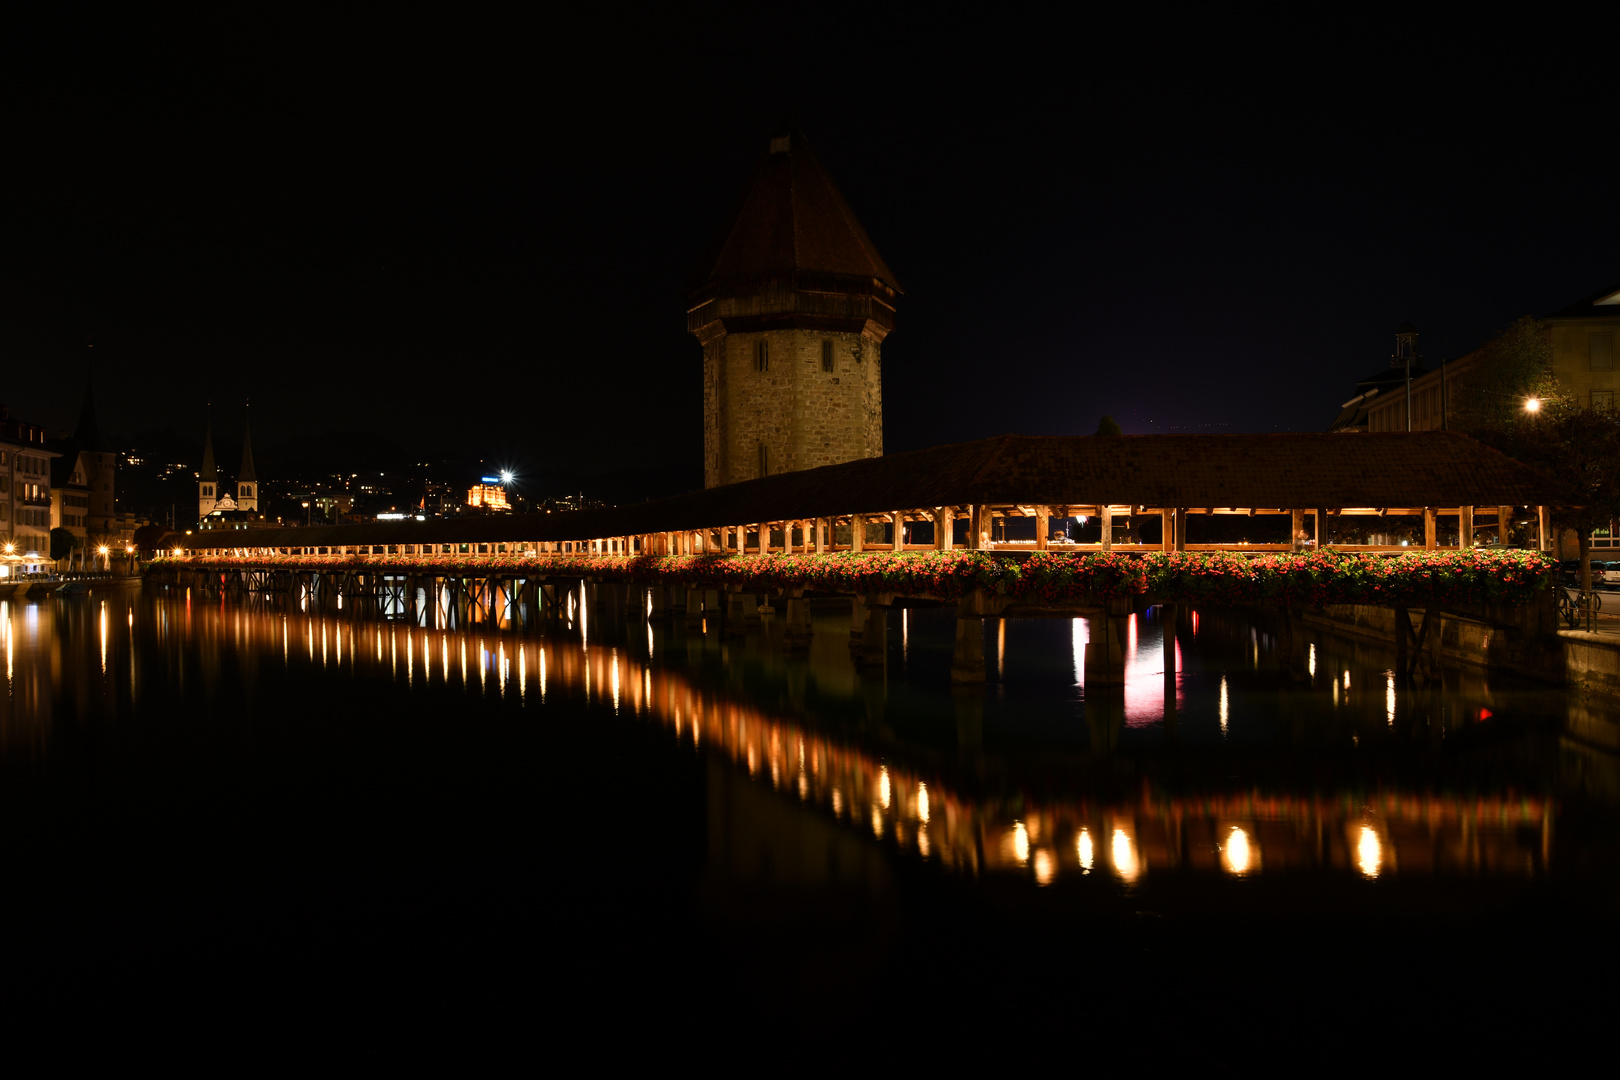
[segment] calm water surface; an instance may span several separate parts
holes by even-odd
[[[1547,981],[1614,949],[1619,734],[1611,711],[1542,687],[1453,670],[1425,688],[1397,684],[1388,650],[1319,633],[1306,643],[1300,671],[1284,671],[1269,627],[1214,608],[1182,616],[1174,648],[1181,673],[1166,691],[1164,629],[1153,611],[1127,620],[1125,686],[1086,688],[1085,620],[989,622],[984,688],[951,690],[952,611],[904,608],[889,615],[884,665],[857,670],[850,660],[848,608],[818,607],[809,652],[790,653],[772,616],[739,634],[629,616],[620,596],[575,594],[562,621],[436,629],[370,615],[130,589],[68,599],[0,601],[6,683],[0,702],[0,762],[13,998],[132,1009],[157,992],[233,1019],[294,1008],[301,1028],[399,1037],[423,1017],[514,1032],[561,1023],[607,998],[623,1016],[702,1017],[711,1006],[798,1029],[944,1023],[940,995],[988,989],[992,1012],[1019,1002],[1030,1015],[1221,988],[1286,1009],[1295,995],[1457,993],[1477,979]],[[1152,1012],[1130,1007],[1117,1023],[1140,1026]],[[567,1007],[539,1007],[564,988]]]

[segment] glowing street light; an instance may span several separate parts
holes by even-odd
[[[501,470],[499,474],[501,485],[507,485],[512,483],[515,478],[515,474],[509,470]]]
[[[1525,403],[1524,408],[1526,412],[1533,414],[1537,413],[1542,405],[1537,397],[1531,397]]]

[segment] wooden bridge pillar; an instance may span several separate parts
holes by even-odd
[[[1498,532],[1498,544],[1505,547],[1509,542],[1512,524],[1513,507],[1500,505],[1497,508]]]
[[[1089,700],[1091,686],[1122,686],[1125,681],[1125,668],[1123,644],[1125,637],[1124,618],[1104,614],[1087,620],[1089,633],[1083,657],[1085,683]]]
[[[934,514],[935,530],[935,545],[937,549],[947,551],[952,549],[954,540],[954,522],[953,518],[954,508],[949,506],[939,507]]]
[[[1459,511],[1459,536],[1458,547],[1465,550],[1473,546],[1474,536],[1474,506],[1460,506]]]
[[[830,532],[830,519],[822,518],[816,518],[813,524],[815,535],[815,552],[821,554],[827,552],[828,540],[826,533]]]
[[[1162,533],[1161,544],[1162,550],[1167,552],[1175,549],[1175,540],[1176,526],[1174,510],[1161,508],[1161,529]]]
[[[688,587],[685,591],[685,625],[688,630],[701,629],[704,619],[702,590]]]
[[[1290,509],[1290,542],[1291,550],[1297,553],[1303,550],[1304,512],[1301,508]]]
[[[1164,707],[1167,723],[1172,721],[1177,707],[1176,701],[1177,679],[1176,644],[1178,613],[1176,604],[1164,604],[1161,609],[1164,639],[1163,677],[1164,681]]]
[[[863,552],[865,543],[865,530],[866,520],[865,515],[857,514],[851,516],[851,552]]]
[[[801,595],[788,595],[783,601],[786,608],[786,619],[783,638],[784,648],[793,651],[803,651],[809,649],[813,635],[813,631],[808,605]]]
[[[1432,550],[1437,548],[1437,510],[1433,507],[1425,507],[1423,512],[1425,536],[1424,549]]]
[[[888,606],[872,597],[858,597],[852,609],[852,625],[850,645],[851,660],[857,668],[882,668],[886,662],[887,624]],[[858,636],[854,631],[858,618],[860,630]]]
[[[958,613],[955,627],[955,643],[951,671],[952,684],[983,684],[986,680],[985,662],[983,650],[984,617]]]
[[[1104,505],[1099,508],[1099,514],[1101,525],[1101,551],[1106,553],[1111,551],[1112,545],[1113,520],[1111,506]]]
[[[744,637],[747,629],[747,613],[744,605],[743,594],[737,590],[729,590],[722,594],[725,607],[723,623],[723,634],[728,637]]]
[[[892,550],[898,552],[904,550],[904,520],[902,512],[894,511],[891,516],[892,522]]]
[[[1047,550],[1050,527],[1050,506],[1036,506],[1036,528],[1035,549],[1039,551]]]

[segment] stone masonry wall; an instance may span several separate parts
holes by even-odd
[[[723,335],[705,347],[705,484],[710,487],[760,476],[760,445],[765,445],[767,472],[776,474],[882,454],[880,345],[868,335],[799,329]],[[769,340],[770,358],[768,371],[755,371],[756,341]],[[822,371],[822,341],[834,342],[834,371]]]

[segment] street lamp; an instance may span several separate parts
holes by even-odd
[[[310,510],[311,504],[309,501],[305,501],[301,504],[306,510],[306,528],[311,524],[311,517],[312,511]]]
[[[1539,399],[1535,397],[1531,397],[1525,402],[1524,407],[1525,411],[1531,414],[1538,413],[1541,406]]]

